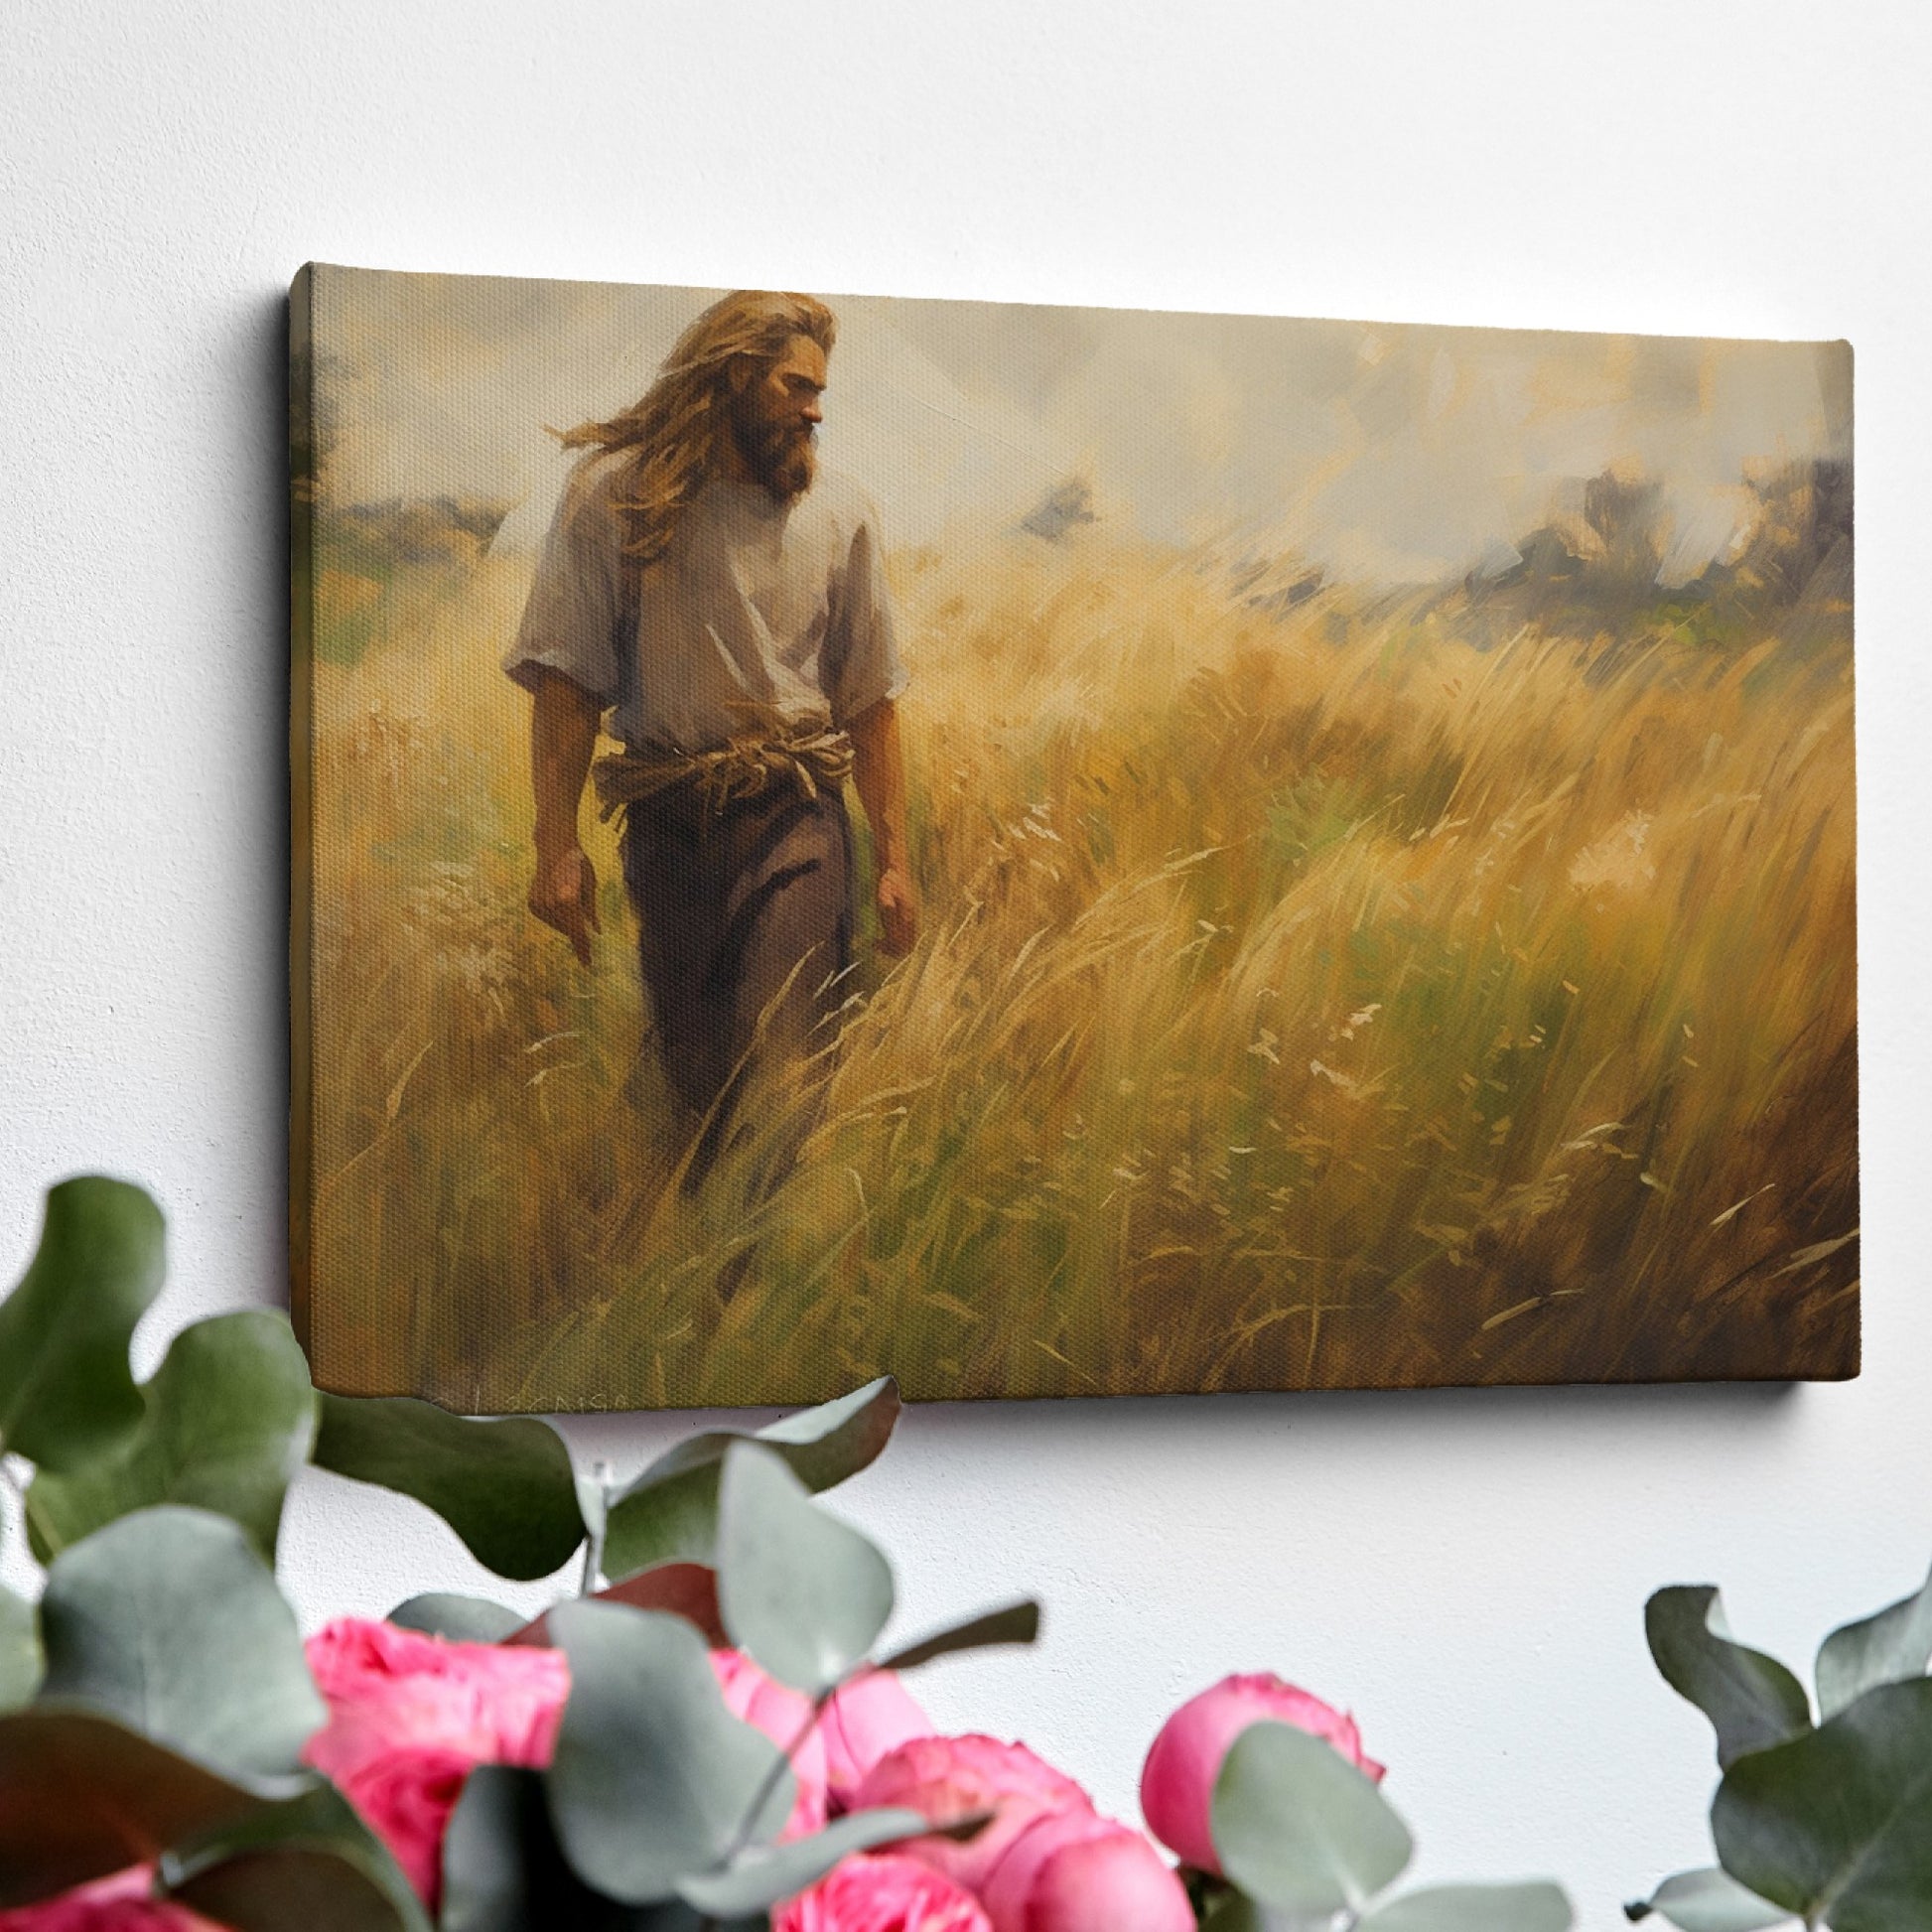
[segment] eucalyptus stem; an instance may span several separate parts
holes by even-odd
[[[28,1536],[28,1505],[26,1491],[13,1467],[5,1449],[0,1447],[0,1479],[13,1496],[18,1508],[23,1539]],[[0,1515],[0,1554],[4,1554],[6,1538],[6,1519]]]
[[[595,1520],[586,1524],[587,1533],[583,1571],[580,1585],[580,1597],[588,1597],[595,1593],[602,1572],[607,1532],[610,1492],[613,1470],[609,1460],[597,1459],[592,1462],[590,1476],[598,1491],[598,1505],[594,1512]]]
[[[740,1855],[752,1841],[759,1817],[776,1788],[780,1779],[819,1722],[825,1705],[839,1688],[835,1686],[814,1700],[807,1719],[761,1781],[723,1861],[727,1865]]]

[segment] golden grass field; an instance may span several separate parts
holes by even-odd
[[[1776,629],[1716,644],[1665,624],[1595,636],[1494,627],[1457,599],[1377,605],[1331,592],[1281,612],[1258,607],[1210,556],[1141,548],[1100,527],[895,560],[910,687],[903,705],[925,931],[909,960],[858,970],[823,1111],[789,1181],[759,1202],[729,1158],[693,1201],[661,1187],[673,1164],[612,837],[595,827],[605,933],[592,971],[528,916],[527,698],[495,669],[528,586],[528,561],[487,558],[459,591],[384,592],[374,640],[355,666],[315,665],[310,1346],[325,1387],[424,1394],[468,1412],[811,1400],[891,1369],[912,1398],[1854,1373],[1859,1345],[1851,617],[1797,644]],[[351,577],[318,584],[321,631],[375,594]],[[743,1287],[721,1301],[717,1275],[747,1249]]]

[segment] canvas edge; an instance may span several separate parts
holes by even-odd
[[[298,1341],[313,1363],[314,1046],[311,972],[314,920],[313,670],[316,616],[315,539],[314,300],[317,265],[309,262],[296,273],[289,291],[289,503],[291,566],[288,745],[291,834],[288,930],[290,1018],[290,1075],[288,1184],[290,1314]]]
[[[1779,335],[1735,336],[1692,328],[1662,330],[1617,324],[1594,330],[1536,321],[1320,313],[1267,309],[1206,309],[1146,306],[1124,301],[1047,300],[975,291],[834,288],[805,284],[806,291],[829,303],[908,303],[1117,316],[1302,324],[1380,330],[1424,330],[1443,333],[1750,345],[1768,346],[1854,349],[1847,338]],[[728,292],[729,283],[682,283],[462,269],[410,269],[361,264],[310,262],[301,273],[326,272],[337,277],[449,282],[486,282],[559,288],[650,289],[713,299]]]

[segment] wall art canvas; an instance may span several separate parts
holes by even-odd
[[[1859,1359],[1851,349],[1844,344],[1696,340],[308,269],[293,292],[293,1307],[322,1387],[422,1395],[465,1412],[803,1403],[891,1370],[913,1399],[1853,1375]]]

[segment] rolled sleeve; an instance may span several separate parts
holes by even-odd
[[[864,516],[857,522],[842,574],[826,655],[825,689],[835,725],[842,730],[882,700],[897,698],[907,685],[907,673],[897,650],[895,616],[885,572],[884,551],[876,512],[868,504]]]
[[[533,690],[545,669],[565,675],[608,709],[620,701],[622,679],[623,567],[617,521],[591,459],[574,470],[549,529],[514,643],[501,666],[513,680]]]

